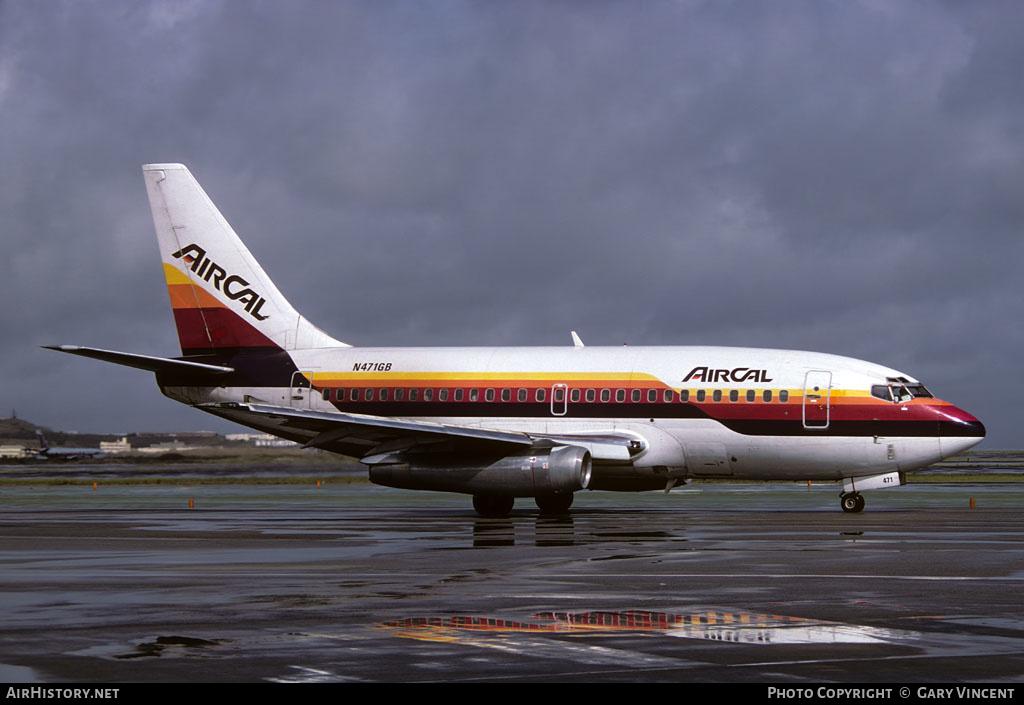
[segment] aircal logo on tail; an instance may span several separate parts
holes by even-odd
[[[237,275],[229,275],[226,270],[211,260],[204,249],[193,243],[172,254],[175,259],[183,259],[191,264],[190,269],[197,277],[211,283],[215,289],[222,292],[230,299],[238,301],[243,304],[246,311],[253,317],[261,321],[269,317],[259,313],[265,299],[249,287],[249,282]]]
[[[774,381],[768,377],[766,369],[754,369],[742,367],[733,369],[713,369],[706,366],[694,367],[683,379],[683,383],[692,379],[707,383],[724,382],[743,382],[748,381],[765,383]]]

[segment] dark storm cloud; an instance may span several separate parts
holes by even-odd
[[[5,225],[3,371],[8,404],[43,423],[100,430],[209,423],[154,396],[144,376],[32,349],[39,343],[72,342],[161,354],[177,350],[138,164],[155,161],[185,161],[295,306],[336,337],[360,345],[565,344],[573,327],[591,344],[732,344],[813,349],[855,355],[909,371],[986,420],[996,445],[1012,445],[1020,360],[1022,177],[1021,7],[1014,3],[378,3],[215,3],[0,3],[0,201]]]

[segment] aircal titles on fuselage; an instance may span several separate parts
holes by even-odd
[[[228,275],[227,271],[211,260],[207,255],[205,250],[196,244],[192,243],[172,254],[173,258],[180,259],[184,257],[185,261],[191,263],[190,270],[205,281],[210,282],[217,290],[221,291],[230,299],[238,301],[243,304],[246,312],[258,320],[264,320],[269,317],[259,313],[265,299],[252,289],[248,288],[249,282],[237,275]]]
[[[706,366],[699,366],[694,368],[683,378],[683,382],[694,380],[706,383],[731,382],[737,383],[744,382],[753,382],[768,383],[774,380],[767,376],[767,369],[756,369],[741,367],[731,369],[717,369]]]

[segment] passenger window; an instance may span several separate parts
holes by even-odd
[[[340,402],[344,401],[345,395],[345,390],[342,388],[338,388],[336,391],[336,400]]]
[[[485,400],[488,402],[493,402],[495,398],[495,393],[494,389],[487,389],[485,393]]]
[[[537,389],[536,394],[536,402],[544,402],[546,397],[545,389]]]
[[[365,401],[373,401],[374,397],[375,390],[373,388],[369,388],[365,390]]]
[[[389,393],[388,389],[385,388],[380,390],[380,399],[381,401],[385,401],[389,398]]]
[[[479,390],[475,388],[469,390],[469,401],[474,402],[478,401],[479,397]],[[457,401],[459,394],[457,390],[456,395]]]
[[[353,388],[351,391],[350,397],[351,401],[359,401],[360,397],[360,393],[359,389]]]
[[[570,391],[570,400],[575,403],[579,402],[581,397],[580,389],[575,388]]]
[[[330,389],[326,388],[322,390],[322,399],[325,401],[330,401]]]
[[[773,394],[771,390],[764,390],[762,394],[762,398],[764,402],[771,402]]]
[[[755,390],[747,390],[746,395],[746,402],[756,402],[756,394]]]
[[[624,389],[618,389],[615,394],[616,402],[620,403],[625,401],[626,395]]]
[[[591,403],[595,401],[596,397],[596,393],[594,389],[587,389],[586,391],[585,398],[586,402]]]
[[[511,389],[503,389],[501,393],[501,399],[503,402],[507,402],[511,401]]]
[[[409,392],[409,401],[418,401],[419,389],[415,388],[411,388]]]
[[[784,403],[788,402],[789,395],[788,390],[780,390],[778,397],[780,403]]]
[[[650,403],[655,403],[657,400],[657,390],[653,389],[648,390],[647,401]],[[669,389],[665,391],[670,391]]]
[[[714,390],[712,395],[713,401],[717,403],[722,401],[722,390]]]
[[[565,387],[558,387],[553,390],[553,397],[555,402],[560,403],[565,400]]]
[[[729,394],[729,398],[730,402],[737,402],[739,398],[739,394],[738,390],[730,390]]]
[[[527,401],[528,395],[528,390],[524,388],[520,388],[517,393],[517,398],[519,402],[523,402]]]
[[[443,388],[439,390],[439,401],[444,402],[448,401],[450,394],[448,388]]]
[[[680,391],[679,396],[680,394],[680,402],[688,402],[690,394],[689,390],[685,389]]]
[[[400,388],[394,389],[394,400],[399,401],[403,400],[404,394],[404,389]]]
[[[631,393],[631,401],[634,403],[641,401],[641,396],[642,392],[638,389],[634,389]]]
[[[603,389],[601,392],[601,402],[605,403],[609,401],[611,397],[611,393],[609,389]]]
[[[704,402],[706,399],[706,391],[702,389],[697,391],[696,398],[697,402]]]
[[[424,401],[431,402],[433,399],[434,390],[432,388],[424,389]],[[445,401],[447,398],[447,394],[446,390],[441,390],[440,401]]]

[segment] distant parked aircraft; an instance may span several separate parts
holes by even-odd
[[[40,446],[38,450],[31,451],[38,457],[49,460],[76,460],[100,457],[104,456],[105,452],[98,448],[76,448],[66,447],[54,448],[49,446],[42,431],[36,430],[35,432],[38,438]]]

